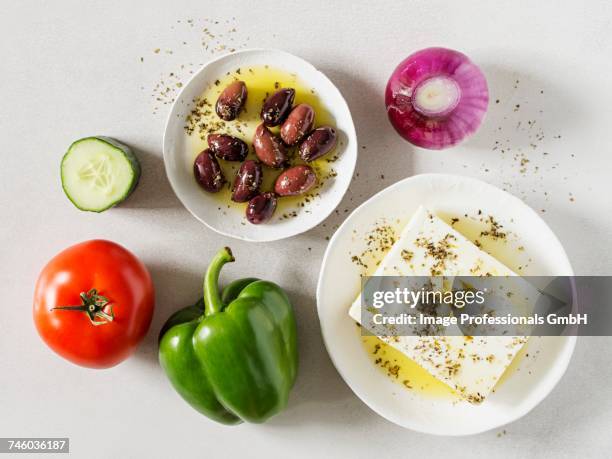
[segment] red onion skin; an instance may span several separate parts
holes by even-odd
[[[482,122],[488,106],[489,97],[486,79],[480,69],[463,54],[453,50],[442,48],[427,48],[411,55],[399,64],[391,76],[386,87],[385,100],[389,120],[399,134],[406,140],[419,147],[438,150],[454,146],[476,131]],[[454,110],[442,117],[427,117],[414,110],[412,99],[413,91],[422,81],[437,76],[446,76],[453,79],[461,90],[460,100]]]

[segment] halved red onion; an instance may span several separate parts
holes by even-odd
[[[417,146],[430,149],[444,149],[457,144],[477,130],[486,112],[489,98],[486,79],[480,69],[466,56],[458,51],[442,48],[427,48],[411,55],[399,64],[391,76],[386,87],[385,100],[389,119],[396,130],[405,139]]]

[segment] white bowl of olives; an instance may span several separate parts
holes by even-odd
[[[180,201],[199,220],[218,233],[248,241],[272,241],[300,234],[319,224],[338,206],[351,181],[357,158],[357,140],[354,126],[348,105],[335,85],[321,72],[304,60],[283,51],[266,49],[250,49],[222,56],[205,64],[183,88],[173,105],[166,126],[164,138],[164,162],[169,181]]]

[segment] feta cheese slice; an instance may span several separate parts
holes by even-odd
[[[528,339],[523,336],[378,336],[382,340],[405,354],[435,377],[449,386],[470,403],[481,403],[489,394]],[[517,276],[514,272],[471,242],[449,225],[421,206],[404,229],[400,237],[382,261],[373,276]],[[350,308],[349,315],[368,330],[377,335],[382,331],[370,321],[362,323],[360,294]]]

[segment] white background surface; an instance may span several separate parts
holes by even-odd
[[[3,2],[0,18],[0,129],[2,141],[0,246],[2,298],[0,325],[0,436],[69,436],[74,457],[326,457],[448,457],[601,456],[610,451],[612,426],[611,339],[582,338],[566,375],[551,395],[528,416],[502,430],[460,439],[431,437],[400,429],[375,415],[351,393],[333,368],[322,344],[314,303],[315,285],[326,241],[345,214],[374,193],[405,176],[421,172],[447,172],[474,176],[509,190],[540,211],[565,246],[577,274],[611,274],[611,195],[612,9],[609,2],[439,2],[348,2],[248,2],[179,1],[105,2]],[[337,214],[304,235],[285,241],[255,245],[228,240],[209,231],[182,208],[167,184],[161,158],[161,141],[168,105],[155,100],[160,79],[175,85],[171,72],[184,82],[190,71],[215,54],[201,46],[202,28],[208,27],[226,47],[280,47],[311,61],[338,85],[352,110],[361,147],[357,176]],[[171,388],[157,363],[156,335],[164,319],[174,310],[197,299],[201,275],[210,257],[222,244],[230,244],[239,260],[225,272],[225,279],[251,274],[277,281],[288,289],[297,309],[301,358],[300,375],[287,410],[264,425],[228,428],[211,423],[186,405]],[[128,247],[147,264],[154,278],[159,299],[151,331],[135,356],[111,371],[91,371],[74,366],[53,355],[39,340],[31,320],[31,294],[39,270],[50,257],[69,244],[96,237],[112,239]],[[463,50],[481,65],[489,80],[492,101],[489,115],[479,133],[465,145],[445,152],[417,151],[401,140],[387,123],[383,101],[384,86],[396,63],[415,50],[436,44]],[[59,159],[72,140],[95,133],[116,137],[137,148],[144,169],[140,185],[125,206],[97,215],[78,212],[63,195],[59,182]],[[513,150],[493,149],[496,140]],[[540,128],[545,138],[533,142]]]

